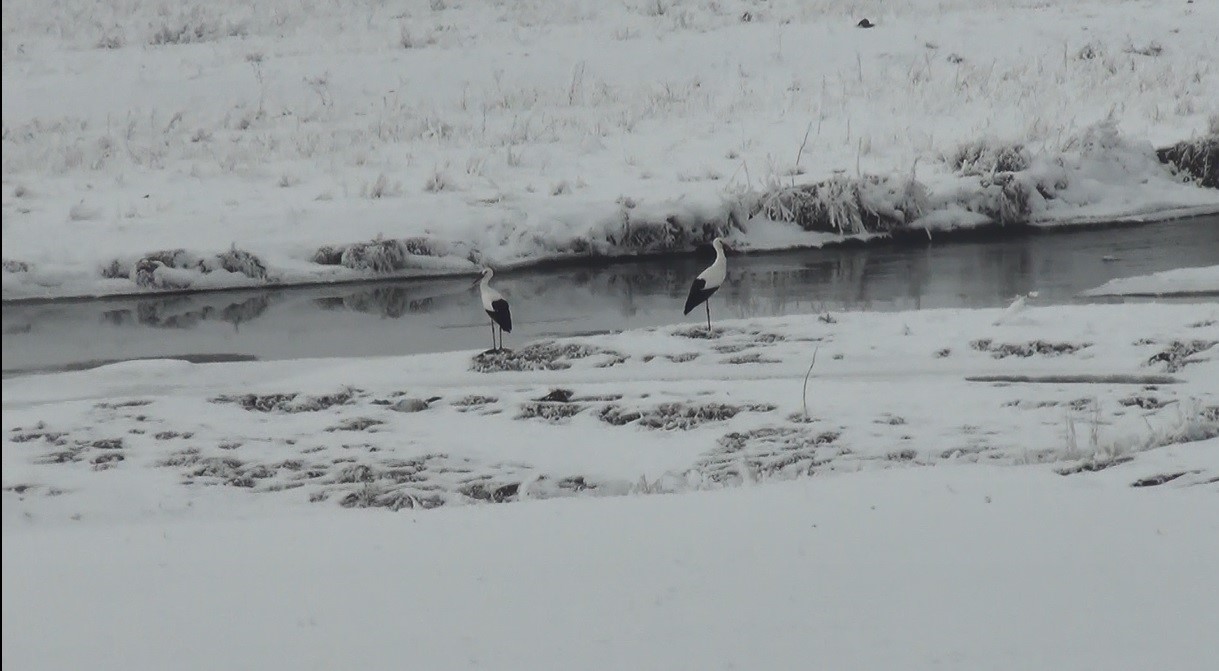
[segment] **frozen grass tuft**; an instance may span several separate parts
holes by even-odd
[[[1078,463],[1058,470],[1059,474],[1066,475],[1101,470],[1130,461],[1139,453],[1170,445],[1202,441],[1219,437],[1219,406],[1206,406],[1194,398],[1188,402],[1178,404],[1175,413],[1166,424],[1156,427],[1149,426],[1148,434],[1128,436],[1105,441],[1101,436],[1099,419],[1093,417],[1087,447],[1087,457]],[[1082,450],[1077,444],[1077,434],[1073,419],[1068,418],[1068,443],[1065,457],[1070,458]]]
[[[4,273],[22,273],[29,272],[31,266],[26,262],[18,260],[5,258],[1,262]]]
[[[448,190],[454,190],[454,184],[451,177],[445,172],[437,168],[429,176],[425,182],[423,188],[425,192],[432,193],[437,193]]]
[[[621,223],[606,227],[601,235],[594,238],[573,238],[568,242],[566,251],[590,255],[654,254],[688,250],[693,247],[710,243],[716,237],[727,236],[734,227],[740,228],[738,215],[730,203],[718,210],[698,216],[690,216],[675,214],[660,217],[638,211],[632,199],[624,198],[619,200]]]
[[[1024,173],[998,173],[980,179],[979,188],[964,204],[966,209],[983,214],[993,221],[1002,225],[1009,226],[1027,223],[1032,212],[1031,198],[1037,190],[1036,186]]]
[[[101,276],[108,279],[129,279],[140,287],[158,289],[177,289],[190,287],[191,278],[169,272],[164,269],[194,271],[204,274],[222,270],[243,275],[252,279],[264,281],[268,279],[268,272],[264,262],[258,256],[234,246],[225,252],[211,257],[202,258],[183,249],[163,250],[150,253],[133,261],[115,259],[101,269]]]
[[[223,395],[213,398],[212,403],[227,403],[236,404],[249,411],[295,413],[320,411],[335,406],[352,404],[359,391],[351,388],[345,388],[336,393],[318,396],[305,396],[295,393],[247,394],[235,396]]]
[[[471,394],[451,402],[451,405],[457,408],[461,411],[480,408],[484,406],[496,403],[499,398],[491,396]]]
[[[378,199],[399,196],[402,192],[402,185],[399,181],[391,182],[385,173],[380,173],[373,183],[365,186],[363,190],[365,197],[372,199]]]
[[[999,172],[1018,172],[1028,169],[1030,162],[1030,155],[1021,143],[999,143],[984,141],[975,141],[960,145],[955,152],[945,158],[954,171],[962,175],[989,175]]]
[[[1098,42],[1093,41],[1086,44],[1076,52],[1076,59],[1086,61],[1100,59],[1104,57],[1105,53],[1102,45]]]
[[[1173,171],[1200,186],[1210,188],[1219,188],[1219,128],[1212,128],[1209,135],[1193,140],[1182,141],[1168,147],[1157,149],[1156,154],[1161,162],[1171,167]],[[1219,114],[1211,119],[1212,125],[1219,126]]]
[[[103,31],[94,44],[95,48],[107,50],[120,49],[126,45],[126,39],[121,29],[115,26],[114,28]]]
[[[255,254],[239,249],[234,246],[230,250],[215,257],[214,262],[221,268],[229,272],[238,273],[256,279],[267,279],[267,270],[263,262]],[[205,272],[208,272],[208,268],[211,262],[205,262],[203,266]]]
[[[699,403],[668,402],[648,408],[638,409],[624,408],[618,405],[607,405],[599,412],[599,417],[602,421],[617,426],[622,426],[635,422],[638,426],[658,430],[688,430],[709,422],[727,421],[742,412],[768,412],[774,410],[776,406],[769,404],[757,404],[735,405],[720,403]]]
[[[561,422],[583,411],[587,406],[577,403],[558,401],[533,401],[522,405],[516,419],[541,419],[553,423]]]
[[[249,31],[249,23],[245,20],[232,20],[221,18],[212,6],[191,6],[178,16],[171,16],[165,19],[149,38],[149,45],[156,46],[192,44],[210,42],[229,37],[245,37]],[[164,11],[168,14],[172,9],[171,5]]]
[[[1174,341],[1163,350],[1148,359],[1147,364],[1152,365],[1159,363],[1164,363],[1166,372],[1177,372],[1190,363],[1198,362],[1194,355],[1207,350],[1217,345],[1219,341],[1197,339],[1189,341]]]
[[[445,256],[450,253],[449,247],[429,238],[415,237],[403,239],[377,240],[347,245],[326,245],[317,249],[312,258],[313,262],[324,265],[340,265],[357,270],[367,270],[379,273],[388,273],[420,266],[415,260],[416,257],[434,257]]]
[[[1043,356],[1057,356],[1067,354],[1072,354],[1091,345],[1091,343],[1050,342],[1041,340],[1030,341],[1025,343],[1015,343],[997,344],[989,339],[978,339],[970,343],[972,348],[981,352],[990,352],[995,359],[1013,356],[1025,358],[1036,355]]]
[[[1160,43],[1154,40],[1152,40],[1142,46],[1136,46],[1132,44],[1125,49],[1125,53],[1153,57],[1158,57],[1163,53],[1164,49]]]
[[[920,216],[927,209],[928,193],[926,187],[915,179],[872,175],[855,178],[839,175],[815,184],[773,188],[760,197],[756,209],[771,220],[795,223],[805,230],[845,234],[857,234],[890,231],[902,227]]]
[[[503,350],[483,352],[474,357],[471,366],[471,370],[485,373],[509,371],[548,370],[564,370],[572,367],[572,361],[593,358],[598,358],[597,367],[608,367],[624,362],[626,358],[614,351],[580,343],[560,343],[556,341],[544,341],[531,344],[520,350]]]
[[[745,432],[734,432],[727,434],[720,439],[716,448],[706,453],[699,459],[694,468],[704,481],[719,485],[738,485],[748,482],[769,479],[791,479],[812,474],[816,468],[829,462],[828,455],[823,456],[818,453],[832,446],[840,434],[834,431],[815,432],[805,427],[765,427]]]

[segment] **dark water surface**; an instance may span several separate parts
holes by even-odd
[[[3,312],[3,367],[5,376],[36,371],[82,368],[117,360],[173,357],[201,361],[407,354],[490,347],[490,331],[470,278],[388,282],[172,296],[4,305]],[[1137,226],[1043,234],[996,241],[840,248],[730,257],[727,285],[712,299],[712,317],[751,317],[848,310],[893,310],[1007,305],[1016,294],[1039,291],[1038,304],[1073,302],[1078,293],[1112,279],[1175,268],[1219,264],[1219,216]],[[508,348],[541,336],[585,333],[705,320],[702,310],[685,317],[680,313],[689,284],[709,259],[692,253],[689,257],[652,259],[585,268],[562,267],[497,275],[495,286],[510,299],[516,329],[504,339]]]

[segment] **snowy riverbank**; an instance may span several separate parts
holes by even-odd
[[[1219,266],[1207,266],[1203,267],[1181,268],[1146,275],[1114,279],[1101,286],[1084,292],[1083,296],[1166,296],[1219,295]]]
[[[893,313],[844,313],[723,323],[711,339],[698,326],[666,327],[603,336],[516,343],[510,355],[455,353],[387,358],[196,364],[179,361],[133,361],[80,372],[4,380],[5,524],[70,518],[127,519],[203,513],[212,506],[436,507],[481,501],[682,491],[809,474],[966,462],[1043,464],[1066,471],[1116,464],[1163,445],[1219,435],[1216,303],[1033,307],[1019,304],[1004,310],[933,310]],[[1195,470],[1182,481],[1205,482],[1219,473]],[[817,362],[805,396],[804,375],[816,350]]]
[[[421,667],[588,668],[807,668],[810,659],[838,668],[1067,668],[1161,664],[1203,670],[1218,662],[1210,638],[1219,556],[1219,357],[1219,306],[1212,302],[834,314],[722,322],[711,339],[697,324],[544,342],[514,343],[511,356],[466,352],[408,357],[210,364],[127,362],[84,372],[7,379],[3,383],[4,661],[21,667],[176,668],[412,665]],[[817,360],[804,397],[804,376],[814,352]]]
[[[1055,5],[1022,1],[857,3],[852,15],[828,3],[542,1],[517,3],[417,2],[387,5],[279,2],[170,7],[142,1],[117,7],[77,0],[54,5],[22,0],[4,4],[3,298],[104,294],[470,271],[479,263],[509,266],[565,257],[683,251],[720,231],[740,250],[776,249],[903,227],[935,229],[991,223],[1046,223],[1219,210],[1219,191],[1186,184],[1158,161],[1153,148],[1218,132],[1219,109],[1209,92],[1219,89],[1219,39],[1204,27],[1219,22],[1216,3],[1147,4],[1113,0]],[[865,14],[878,26],[867,30],[853,26]]]

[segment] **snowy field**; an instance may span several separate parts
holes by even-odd
[[[932,469],[885,471],[681,496],[532,503],[422,512],[352,514],[338,511],[260,518],[244,514],[209,520],[173,518],[164,522],[5,529],[3,556],[5,669],[321,669],[354,668],[457,669],[905,669],[1146,669],[1207,671],[1219,665],[1212,626],[1219,614],[1219,515],[1213,487],[1130,489],[1128,467],[1064,478],[1045,470],[949,465]],[[1216,467],[1219,440],[1156,451],[1165,469],[1206,454]]]
[[[425,668],[808,668],[811,660],[831,668],[1213,668],[1219,657],[1209,634],[1219,588],[1219,303],[1035,307],[1027,299],[1008,309],[826,314],[718,323],[711,337],[697,324],[553,341],[512,342],[508,353],[461,352],[393,358],[208,364],[129,362],[82,372],[6,379],[3,384],[4,663],[19,668],[317,668],[403,664]]]
[[[3,297],[11,298],[104,294],[473,270],[478,264],[523,265],[546,259],[684,251],[720,232],[740,251],[820,244],[841,236],[983,224],[1061,223],[1219,210],[1219,190],[1195,187],[1159,163],[1154,148],[1219,133],[1219,2],[964,0],[865,1],[596,0],[353,2],[349,0],[185,3],[12,0],[3,4]],[[877,27],[856,28],[865,16]]]

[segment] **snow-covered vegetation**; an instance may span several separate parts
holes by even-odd
[[[1134,661],[1205,670],[1219,662],[1210,635],[1219,556],[1219,385],[1219,306],[1212,304],[1033,307],[1020,303],[1008,309],[828,314],[686,326],[523,344],[513,352],[197,365],[170,361],[125,362],[83,372],[5,379],[3,399],[4,659],[19,668],[295,668],[359,666],[569,668],[576,659],[589,668],[807,668],[811,658],[835,668],[1123,668]]]
[[[488,501],[680,491],[870,469],[958,463],[1043,464],[1061,472],[1100,469],[1166,444],[1219,437],[1219,334],[1216,304],[1031,307],[1023,300],[1004,310],[824,314],[720,324],[710,333],[702,326],[664,327],[604,336],[522,343],[516,350],[475,354],[463,352],[369,360],[326,360],[212,364],[160,361],[116,364],[85,372],[10,379],[5,381],[4,486],[24,488],[23,498],[6,497],[6,521],[74,516],[128,519],[190,504],[202,512],[206,499],[359,507],[424,508]],[[89,502],[128,489],[146,493],[125,503],[94,507]],[[1201,469],[1177,484],[1212,482],[1219,473]],[[814,355],[812,379],[804,377]]]
[[[671,252],[725,233],[742,250],[821,244],[841,236],[983,224],[1059,223],[1127,215],[1219,209],[1219,192],[1205,187],[1219,114],[1217,3],[1045,2],[1022,0],[881,2],[674,0],[604,3],[593,0],[353,2],[349,0],[187,3],[14,0],[3,5],[3,297],[58,296],[469,271],[478,264],[519,265],[550,258]],[[866,16],[876,27],[855,27]]]
[[[1219,309],[1215,266],[1115,280],[1091,294],[1181,294],[1174,303],[1040,305],[1029,290],[1005,308],[832,313],[808,301],[792,303],[814,314],[701,322],[633,329],[589,317],[580,337],[543,336],[548,276],[512,294],[520,325],[504,350],[357,358],[257,361],[204,348],[187,359],[79,363],[110,346],[61,338],[65,329],[106,340],[95,324],[165,326],[161,345],[182,327],[212,318],[232,331],[268,310],[274,296],[170,297],[83,308],[59,334],[6,318],[6,353],[18,330],[83,371],[5,375],[2,398],[3,666],[15,668],[721,668],[1012,669],[1219,668],[1212,632],[1219,581]],[[1214,165],[1219,129],[1219,3],[1106,0],[621,0],[269,0],[251,3],[156,0],[6,0],[3,5],[3,298],[59,297],[455,273],[553,260],[685,252],[717,235],[742,252],[896,235],[939,236],[955,228],[1051,226],[1219,211]],[[376,318],[406,314],[412,301],[459,303],[471,295],[451,277],[409,291],[380,284],[310,301]],[[921,263],[970,283],[1004,265],[951,266]],[[307,337],[361,339],[350,320]],[[683,270],[668,268],[626,280],[675,282]],[[749,291],[747,268],[714,300]],[[284,342],[311,329],[288,317]],[[599,294],[599,278],[563,295]]]

